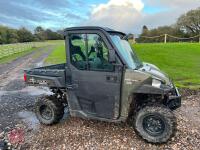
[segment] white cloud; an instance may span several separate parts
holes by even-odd
[[[169,25],[175,23],[177,18],[182,14],[191,9],[197,8],[200,4],[200,0],[109,0],[107,3],[98,5],[93,5],[92,8],[93,8],[91,13],[87,21],[81,24],[84,25],[91,25],[104,26],[112,28],[126,32],[140,33],[143,25],[147,25],[151,28],[163,25]],[[145,6],[161,8],[165,8],[164,11],[158,13],[150,14],[144,13],[144,11],[143,10]]]
[[[140,0],[110,0],[109,2],[105,4],[101,4],[97,6],[93,6],[93,9],[88,21],[86,21],[85,25],[94,25],[111,27],[117,30],[120,30],[126,32],[130,31],[130,29],[134,27],[139,19],[140,18],[142,17],[142,10],[144,6],[144,3]]]
[[[92,14],[94,14],[100,11],[104,10],[108,10],[112,7],[131,7],[138,11],[141,11],[143,9],[144,5],[144,3],[140,0],[110,0],[109,2],[105,4],[101,4],[95,7],[94,8],[92,12]]]

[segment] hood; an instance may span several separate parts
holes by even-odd
[[[143,62],[143,68],[142,66],[139,70],[149,74],[153,77],[151,78],[154,78],[160,80],[168,85],[172,84],[171,83],[169,78],[167,74],[161,71],[158,67],[154,65],[149,63]]]

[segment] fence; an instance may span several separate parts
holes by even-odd
[[[169,38],[171,38],[176,40],[180,42],[181,41],[194,41],[196,38],[196,42],[197,40],[200,44],[200,35],[198,35],[191,37],[185,38],[177,37],[172,35],[166,34],[161,34],[163,35],[155,36],[151,36],[153,37],[147,36],[140,36],[140,38],[149,39],[155,39],[162,38],[164,43],[167,43]]]
[[[41,47],[54,44],[55,43],[43,42],[27,42],[29,43],[24,43],[8,44],[0,45],[0,59],[4,57],[5,57],[15,54],[22,52],[24,52],[30,50],[32,48]]]

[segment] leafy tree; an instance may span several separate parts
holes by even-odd
[[[164,34],[168,34],[173,35],[179,37],[183,37],[185,36],[183,32],[184,31],[182,31],[178,28],[176,27],[178,26],[161,26],[163,27],[154,28],[156,29],[147,30],[143,26],[143,32],[140,36],[138,40],[138,42],[163,42],[164,40]],[[172,42],[173,41],[177,41],[177,39],[171,38],[168,37],[168,41]],[[145,36],[149,37],[153,37],[157,36],[159,37],[153,38],[146,38]]]
[[[59,40],[63,40],[64,39],[63,32],[65,31],[61,30],[58,30],[56,31],[57,35],[57,39]]]
[[[34,31],[36,35],[37,34],[43,32],[44,32],[44,30],[41,26],[37,26],[39,27],[36,27]]]
[[[59,30],[55,32],[50,29],[45,30],[40,26],[36,27],[33,35],[30,31],[23,27],[19,29],[13,29],[5,26],[1,26],[0,24],[0,44],[5,44],[21,42],[29,42],[36,41],[53,40],[59,40],[63,39],[63,34],[62,36],[63,31],[61,30]]]
[[[61,34],[60,34],[57,32],[55,32],[49,29],[48,28],[45,32],[46,34],[47,40],[54,40],[63,39]]]
[[[185,14],[181,15],[178,19],[177,24],[180,28],[180,29],[184,30],[189,33],[196,34],[200,34],[200,7],[198,8],[190,11]]]
[[[149,31],[147,26],[145,24],[142,29],[142,34],[144,35],[148,34],[148,30]]]
[[[144,36],[150,37],[159,36],[165,34],[173,35],[173,36],[182,38],[188,38],[195,35],[200,34],[200,7],[194,10],[191,10],[185,14],[181,15],[178,19],[176,24],[174,25],[168,26],[164,26],[156,28],[149,30],[145,24],[142,29],[142,33],[138,39],[136,40],[139,42],[163,42],[164,40],[164,36],[156,38],[147,38]],[[167,41],[173,42],[175,41],[179,41],[179,39],[167,36]],[[189,40],[198,41],[198,38],[194,38],[196,39],[191,39]],[[189,41],[186,39],[185,39],[185,41]],[[183,41],[184,41],[184,39],[180,40]]]
[[[17,43],[19,40],[18,33],[17,35],[17,30],[13,29],[7,29],[7,43]]]
[[[47,39],[45,31],[41,26],[37,26],[39,27],[36,27],[34,31],[35,35],[37,41],[43,41]]]
[[[0,44],[4,44],[7,43],[7,38],[6,40],[7,33],[6,35],[7,27],[1,26],[0,27]]]
[[[0,27],[0,44],[5,44],[14,43],[18,42],[18,39],[17,30],[8,28],[9,27],[1,26]]]
[[[19,42],[30,42],[34,40],[34,37],[32,33],[25,28],[24,27],[20,28],[17,32],[17,34],[19,38]]]
[[[56,33],[52,31],[49,29],[48,28],[45,32],[48,40],[55,40],[56,38]]]

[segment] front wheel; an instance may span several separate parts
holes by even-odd
[[[35,112],[37,117],[40,122],[41,123],[47,125],[51,125],[57,123],[63,118],[64,112],[64,108],[63,104],[59,101],[53,96],[46,96],[41,98],[40,98],[36,101],[35,108]]]
[[[138,113],[136,114],[134,123],[135,129],[143,139],[147,140],[148,142],[155,143],[162,143],[166,142],[174,135],[176,128],[176,119],[174,115],[171,110],[165,107],[159,106],[146,106],[138,111]]]

